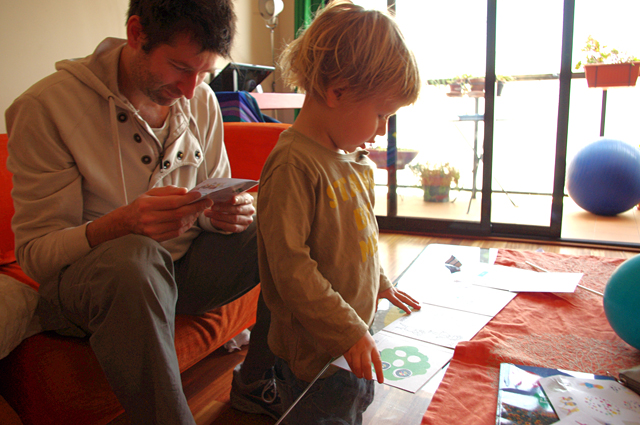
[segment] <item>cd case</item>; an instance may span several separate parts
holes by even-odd
[[[640,365],[632,368],[619,371],[619,375],[620,381],[627,387],[635,392],[640,395]]]

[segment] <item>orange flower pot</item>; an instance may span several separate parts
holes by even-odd
[[[635,86],[640,70],[640,61],[633,63],[603,64],[585,64],[584,68],[587,81],[588,87],[595,88],[621,87],[628,86]]]

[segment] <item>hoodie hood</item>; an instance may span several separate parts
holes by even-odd
[[[56,70],[63,70],[68,72],[92,89],[106,100],[113,97],[118,107],[135,110],[132,106],[119,92],[118,85],[119,60],[122,50],[126,44],[126,40],[115,38],[108,38],[98,45],[93,54],[87,57],[79,59],[72,59],[59,61],[55,65]]]
[[[125,102],[119,94],[118,83],[118,77],[120,57],[123,48],[127,41],[114,38],[107,38],[98,46],[92,55],[82,59],[64,60],[56,63],[56,70],[68,72],[102,97],[109,103],[109,118],[111,130],[111,138],[114,145],[117,150],[120,173],[122,200],[125,205],[129,203],[120,138],[118,133],[117,114],[116,107],[130,110],[137,115],[137,112],[129,102]]]

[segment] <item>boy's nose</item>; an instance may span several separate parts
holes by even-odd
[[[385,120],[379,124],[376,135],[380,136],[384,136],[386,133],[387,128],[387,124],[388,120]]]

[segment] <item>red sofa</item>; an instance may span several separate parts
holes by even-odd
[[[63,337],[51,332],[43,332],[27,338],[6,357],[0,360],[0,424],[15,423],[15,412],[24,425],[65,424],[108,424],[124,411],[110,388],[86,339]],[[235,301],[203,316],[178,316],[176,320],[176,345],[181,372],[186,370],[255,322],[255,308],[260,288],[256,288]],[[279,135],[289,125],[266,123],[225,123],[225,142],[232,167],[233,177],[258,179],[266,157],[276,143]],[[6,170],[7,150],[7,135],[3,133],[0,137],[0,273],[7,274],[36,289],[38,284],[26,276],[15,261],[13,234],[9,224],[14,211],[10,193],[12,185],[10,173]]]

